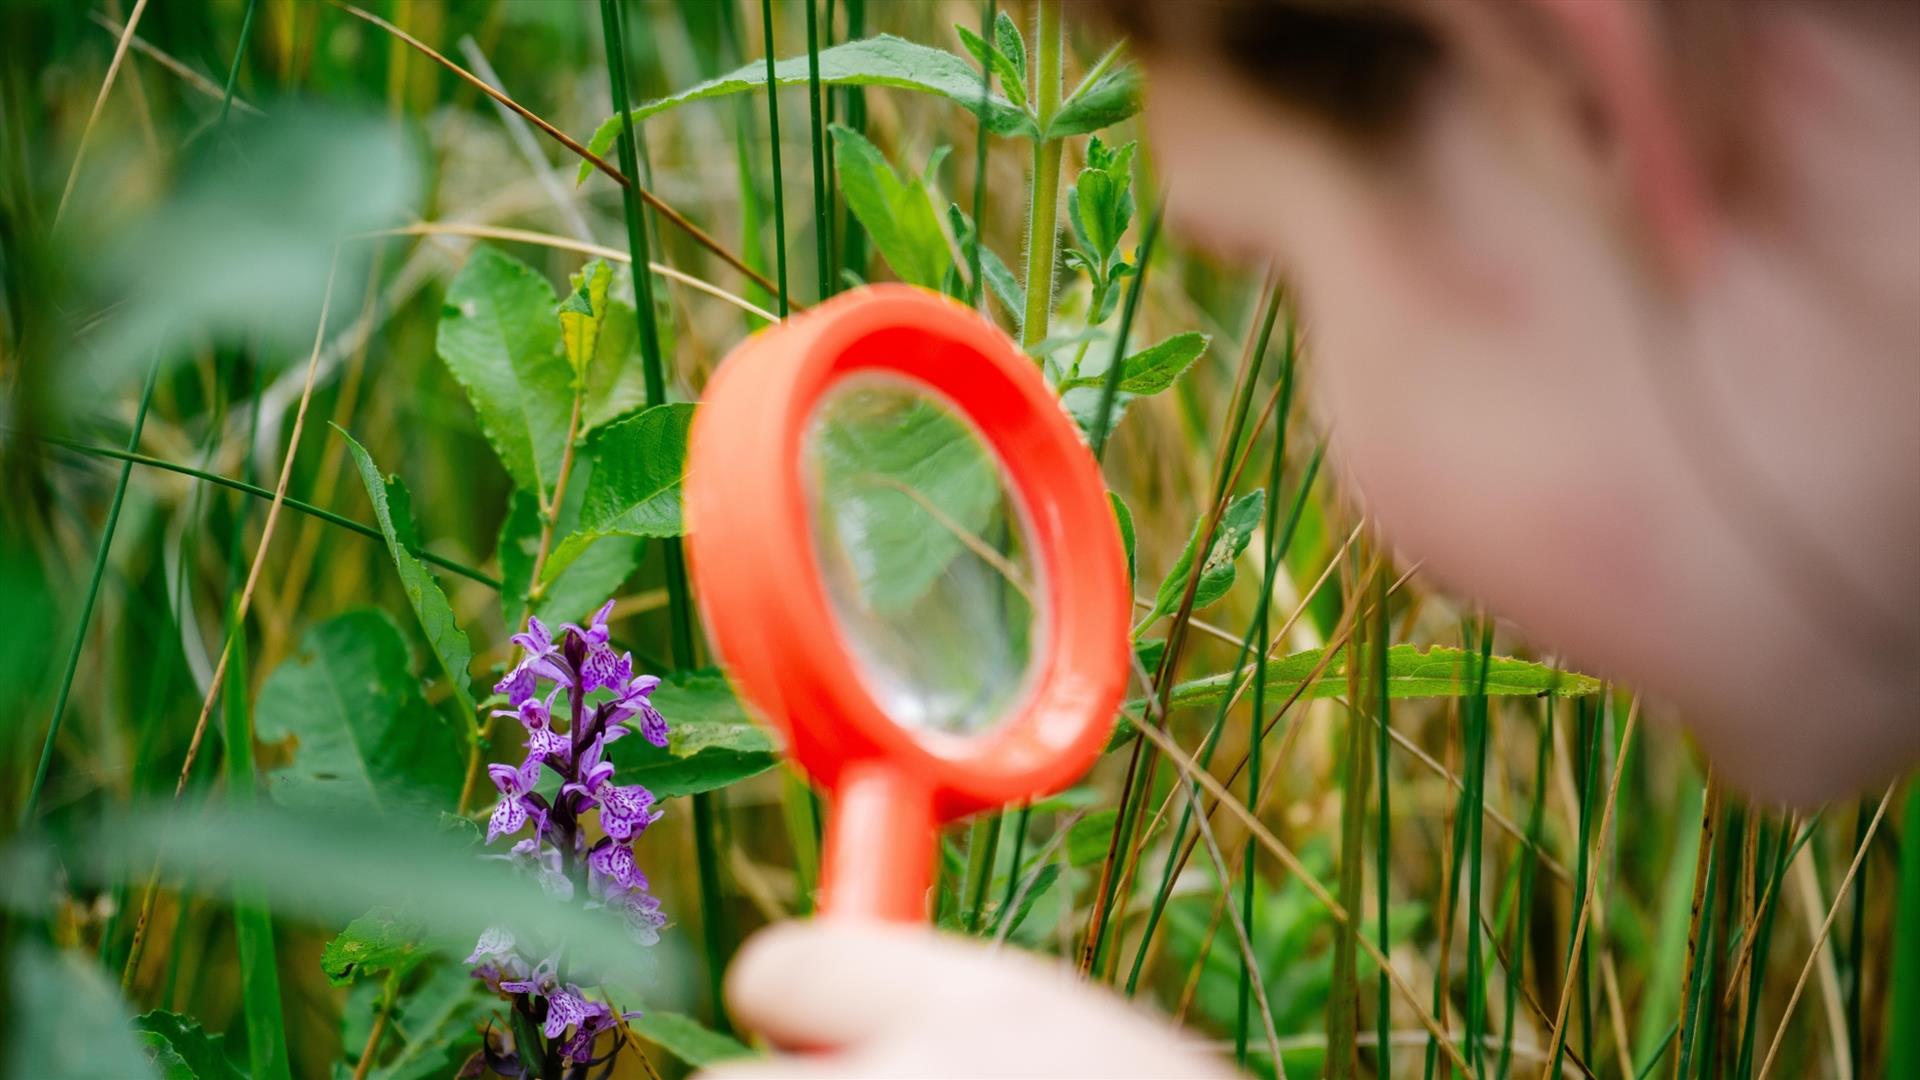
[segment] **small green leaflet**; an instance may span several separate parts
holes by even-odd
[[[133,1024],[137,1038],[147,1047],[163,1080],[245,1080],[245,1074],[226,1055],[224,1036],[208,1034],[196,1018],[163,1010],[154,1010],[136,1017]]]
[[[382,480],[380,472],[364,447],[336,425],[355,461],[408,598],[431,649],[448,678],[464,716],[474,717],[478,714],[470,690],[471,643],[463,630],[457,625],[449,603],[439,583],[408,548],[407,542],[418,545],[417,530],[412,516],[410,495],[398,475]]]
[[[622,739],[608,747],[608,755],[617,767],[616,779],[622,784],[641,783],[660,798],[692,794],[719,788],[761,773],[776,764],[778,747],[772,735],[748,718],[719,671],[703,670],[669,675],[655,690],[651,699],[670,726],[668,747],[658,749],[639,737]]]
[[[1016,22],[1008,12],[1001,8],[996,14],[994,22],[994,45],[996,50],[1010,61],[1016,73],[1016,81],[1024,82],[1027,72],[1027,53],[1023,37]]]
[[[1091,84],[1077,89],[1056,114],[1046,134],[1050,140],[1097,131],[1126,119],[1139,110],[1141,99],[1139,74],[1131,65],[1123,65],[1107,70]]]
[[[840,187],[850,210],[865,228],[888,265],[901,280],[937,291],[954,260],[932,200],[923,183],[903,181],[874,145],[854,129],[836,124],[830,129],[834,144],[834,158]]]
[[[324,947],[320,959],[322,971],[333,985],[346,985],[363,977],[397,970],[403,973],[424,959],[424,927],[416,920],[405,917],[386,907],[377,907],[351,922]]]
[[[543,494],[557,479],[571,417],[573,373],[562,350],[559,322],[554,317],[556,298],[546,279],[527,265],[490,247],[478,246],[449,286],[436,335],[436,350],[471,401],[483,433],[517,487]]]
[[[827,86],[876,86],[919,91],[942,96],[981,117],[995,134],[1032,137],[1038,133],[1032,117],[1002,97],[986,94],[983,108],[980,73],[959,56],[886,34],[829,47],[818,53],[819,81]],[[756,60],[730,73],[631,110],[634,123],[687,102],[755,90],[767,85],[765,62]],[[809,80],[809,60],[804,54],[776,62],[773,80],[780,86],[805,86]],[[588,148],[604,158],[621,129],[618,115],[601,123],[588,142]],[[593,165],[583,162],[577,177],[583,182]]]
[[[1119,391],[1133,395],[1151,395],[1164,391],[1202,355],[1210,344],[1210,336],[1197,332],[1184,332],[1124,358]],[[1070,380],[1062,384],[1062,390],[1084,387],[1100,387],[1106,376],[1103,372]]]
[[[652,407],[599,431],[587,443],[586,454],[593,464],[575,532],[557,545],[542,571],[542,581],[552,582],[600,538],[608,536],[671,537],[685,533],[681,506],[687,439],[696,406],[683,402]]]
[[[1113,491],[1108,491],[1109,502],[1123,543],[1128,579],[1128,595],[1131,596],[1136,572],[1136,538],[1134,520],[1130,509],[1121,497]]]
[[[1001,257],[991,247],[980,242],[972,220],[957,204],[950,203],[948,211],[949,223],[960,246],[963,259],[970,267],[977,247],[981,273],[988,288],[1008,311],[1015,314],[1023,312],[1025,303],[1025,289]]]
[[[1207,554],[1199,568],[1199,580],[1194,592],[1192,609],[1198,611],[1223,597],[1235,581],[1235,562],[1244,551],[1261,519],[1265,504],[1265,490],[1256,490],[1229,503],[1220,519]],[[1139,625],[1144,628],[1160,617],[1177,610],[1184,596],[1201,530],[1206,526],[1204,519],[1196,527],[1181,555],[1159,587],[1154,606]]]
[[[563,344],[577,387],[585,387],[588,382],[588,368],[595,356],[599,337],[608,312],[608,290],[612,275],[608,264],[603,259],[594,259],[571,277],[573,291],[559,304],[558,313]]]
[[[268,774],[269,789],[275,800],[295,809],[443,810],[453,808],[465,774],[468,735],[426,702],[410,669],[407,645],[385,613],[364,609],[341,614],[308,630],[298,649],[271,673],[260,691],[255,733],[264,742],[296,738],[290,763]]]
[[[1134,212],[1131,168],[1136,146],[1130,142],[1117,149],[1109,148],[1095,135],[1089,142],[1087,166],[1080,172],[1069,195],[1069,217],[1078,241],[1104,266],[1116,250]]]
[[[963,45],[982,65],[990,68],[999,79],[1009,101],[1015,108],[1026,109],[1027,97],[1023,74],[1007,56],[981,39],[978,34],[964,26],[956,25],[955,29]]]
[[[755,1051],[728,1036],[712,1031],[691,1018],[679,1013],[648,1011],[630,1024],[633,1031],[652,1042],[695,1069],[699,1069],[731,1059],[756,1056]]]

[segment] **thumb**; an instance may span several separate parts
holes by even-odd
[[[983,982],[996,978],[994,963],[981,950],[943,939],[924,927],[828,919],[781,924],[759,933],[744,946],[727,975],[727,996],[736,1019],[787,1046],[844,1047],[873,1039],[924,1013],[939,1011],[957,996],[967,996]]]

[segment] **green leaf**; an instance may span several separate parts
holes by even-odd
[[[397,971],[404,973],[424,958],[424,928],[418,920],[404,916],[387,907],[377,907],[351,922],[323,948],[320,961],[322,971],[333,985],[347,985],[365,976]]]
[[[556,299],[548,282],[528,265],[489,247],[478,246],[449,287],[436,335],[436,351],[468,396],[484,434],[517,487],[543,494],[557,479],[571,417],[573,374],[561,350],[560,327],[554,316]]]
[[[1221,517],[1206,556],[1199,569],[1199,581],[1195,589],[1192,610],[1197,611],[1218,600],[1230,589],[1235,579],[1235,565],[1259,523],[1265,504],[1265,490],[1256,490],[1229,503]],[[1199,522],[1174,566],[1160,585],[1153,608],[1139,625],[1143,627],[1178,608],[1185,593],[1201,531],[1206,523]]]
[[[616,593],[642,561],[644,542],[636,537],[612,536],[601,539],[550,578],[532,612],[549,625],[580,620]],[[533,494],[515,490],[500,529],[497,548],[502,570],[501,604],[504,623],[510,627],[520,627],[528,613],[526,602],[541,525]],[[560,510],[555,535],[565,535],[578,524],[585,488],[581,483],[570,483],[568,497]],[[591,469],[593,464],[584,457],[576,462],[576,476],[582,468]]]
[[[869,234],[882,257],[901,280],[937,291],[953,260],[932,201],[924,184],[902,180],[872,143],[854,129],[835,124],[830,130],[834,143],[834,161],[841,189],[849,208]]]
[[[392,1021],[393,1031],[404,1032],[404,1040],[383,1041],[383,1046],[398,1046],[390,1058],[369,1071],[367,1080],[436,1080],[452,1076],[478,1047],[481,1028],[490,1013],[503,1010],[503,1003],[470,975],[464,964],[434,964],[423,980],[397,1000]],[[357,1054],[358,1046],[348,1048]]]
[[[1077,237],[1083,245],[1099,259],[1102,267],[1110,260],[1133,216],[1134,202],[1131,192],[1131,165],[1136,145],[1130,142],[1116,150],[1105,146],[1097,136],[1090,140],[1087,164],[1079,174],[1069,195],[1069,216]]]
[[[995,48],[1012,63],[1019,81],[1024,82],[1027,72],[1027,51],[1021,32],[1015,20],[1004,10],[999,10],[996,15],[994,26]]]
[[[1210,343],[1210,336],[1197,332],[1188,332],[1175,335],[1124,359],[1119,387],[1122,393],[1137,396],[1156,394],[1168,389],[1205,351]],[[1104,381],[1106,373],[1102,372],[1065,381],[1062,385],[1063,390],[1087,387],[1098,388]]]
[[[981,64],[990,68],[999,79],[1009,101],[1014,107],[1023,109],[1028,105],[1024,76],[1014,65],[1010,59],[982,40],[977,34],[963,26],[954,26],[964,46]]]
[[[768,731],[748,718],[723,676],[714,669],[668,674],[652,694],[652,701],[669,724],[668,747],[658,748],[637,737],[622,739],[608,747],[608,757],[616,764],[618,782],[643,784],[658,797],[665,798],[713,790],[764,772],[777,762],[778,745]]]
[[[997,912],[994,922],[990,925],[988,936],[998,936],[1003,933],[1001,923],[1006,922],[1004,934],[1010,938],[1019,930],[1038,900],[1047,895],[1062,873],[1058,863],[1050,862],[1037,869],[1012,913]]]
[[[646,405],[644,368],[637,361],[637,315],[631,304],[610,295],[596,342],[594,357],[587,370],[587,388],[582,411],[582,434],[586,435],[612,422],[625,418]],[[672,355],[663,339],[663,355]]]
[[[981,536],[999,499],[998,466],[962,421],[923,397],[891,398],[869,410],[846,412],[819,428],[811,447],[823,505],[831,510],[838,540],[857,582],[857,593],[875,612],[890,616],[904,615],[924,596],[965,546],[954,529]]]
[[[603,259],[593,259],[570,278],[574,290],[559,304],[558,315],[564,348],[578,388],[588,384],[588,369],[597,352],[598,339],[608,311],[608,291],[612,275],[608,264]]]
[[[223,1036],[208,1034],[195,1018],[159,1009],[136,1017],[133,1023],[137,1037],[153,1055],[153,1062],[166,1080],[245,1080],[246,1074],[227,1058]]]
[[[417,530],[412,517],[410,493],[397,475],[383,480],[368,451],[350,435],[336,426],[354,459],[411,606],[435,656],[448,677],[464,717],[476,718],[477,712],[470,690],[471,645],[466,633],[459,628],[442,587],[402,539],[410,536],[417,547]]]
[[[930,93],[946,98],[980,116],[994,134],[1032,137],[1038,132],[1030,115],[999,96],[987,95],[983,111],[980,73],[955,54],[884,34],[835,46],[818,52],[819,82],[826,86],[879,86]],[[756,60],[730,73],[631,110],[634,123],[687,102],[760,89],[767,84],[765,61]],[[803,54],[776,62],[773,79],[778,86],[803,86],[809,83],[809,58]],[[605,157],[620,129],[620,118],[614,115],[597,127],[587,145],[595,154]],[[583,162],[577,177],[583,181],[593,166]]]
[[[1138,112],[1141,104],[1139,74],[1131,65],[1124,65],[1110,69],[1092,83],[1077,90],[1056,113],[1046,133],[1048,140],[1093,132],[1120,122]]]
[[[360,610],[343,614],[309,629],[297,650],[273,671],[260,691],[255,730],[262,741],[296,738],[290,763],[269,775],[269,787],[276,801],[293,808],[398,810],[403,808],[452,809],[464,778],[468,737],[445,716],[427,704],[410,669],[407,646],[393,623],[380,611]]]
[[[177,1054],[159,1062],[160,1050],[136,1034],[124,1003],[112,982],[92,957],[75,951],[55,950],[29,938],[13,943],[10,970],[11,1010],[5,1021],[6,1040],[0,1046],[8,1077],[59,1078],[63,1080],[144,1080],[161,1075],[154,1065],[168,1070]],[[179,1072],[167,1071],[167,1080],[181,1076]]]
[[[1069,830],[1065,846],[1069,864],[1077,868],[1096,864],[1105,859],[1118,815],[1118,809],[1108,808],[1088,814],[1074,823]]]
[[[1133,516],[1125,501],[1116,492],[1108,491],[1108,498],[1123,542],[1128,578],[1128,595],[1131,596],[1136,572],[1136,537]]]
[[[1387,681],[1389,698],[1462,697],[1473,695],[1478,679],[1478,655],[1449,645],[1423,649],[1408,643],[1389,647]],[[1491,696],[1581,696],[1600,692],[1602,683],[1594,677],[1512,657],[1490,657],[1484,692]],[[1265,693],[1269,701],[1281,701],[1297,692],[1319,663],[1324,650],[1313,648],[1268,661]],[[1231,673],[1223,673],[1175,684],[1168,703],[1174,707],[1216,706],[1227,694]],[[1321,699],[1347,693],[1346,649],[1341,650],[1300,696],[1304,699]],[[1145,703],[1136,698],[1126,708],[1137,714]],[[1252,678],[1243,672],[1240,682],[1249,684]]]
[[[681,501],[687,439],[696,406],[684,402],[652,407],[596,433],[587,445],[586,456],[592,463],[577,527],[551,554],[542,572],[543,581],[552,582],[600,539],[607,536],[670,537],[684,535]]]
[[[692,1018],[679,1013],[650,1011],[629,1024],[634,1031],[695,1069],[699,1069],[731,1059],[757,1056],[753,1050],[730,1037],[708,1029]]]
[[[981,271],[988,289],[1011,314],[1024,312],[1025,300],[1025,288],[999,255],[979,240],[971,218],[956,204],[950,204],[948,212],[951,226],[960,243],[962,253],[970,267],[977,244]]]

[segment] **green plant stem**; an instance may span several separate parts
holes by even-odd
[[[832,227],[827,171],[827,159],[819,68],[819,47],[816,5],[815,0],[803,0],[806,13],[807,46],[809,65],[809,101],[811,124],[811,142],[816,238],[817,297],[823,301],[834,294],[834,280],[831,267]]]
[[[1518,989],[1525,977],[1525,958],[1528,939],[1528,917],[1532,911],[1533,894],[1538,859],[1522,858],[1519,869],[1518,899],[1510,967],[1505,987],[1501,1053],[1498,1063],[1498,1076],[1503,1079],[1509,1075],[1512,1059],[1515,1009]],[[1544,715],[1536,749],[1535,789],[1531,800],[1526,835],[1529,848],[1537,851],[1541,842],[1547,777],[1553,738],[1553,697],[1547,696],[1544,701]]]
[[[1376,752],[1377,815],[1375,852],[1377,944],[1382,955],[1391,955],[1390,915],[1391,809],[1390,765],[1391,745],[1391,710],[1388,677],[1388,651],[1391,624],[1388,609],[1388,584],[1386,568],[1382,565],[1374,574],[1373,582],[1376,625],[1372,640],[1376,699],[1374,705],[1379,719]],[[1383,969],[1377,976],[1375,1075],[1391,1077],[1391,981]],[[1521,860],[1531,866],[1532,859]]]
[[[982,61],[981,105],[976,114],[976,139],[972,199],[972,220],[974,224],[974,242],[969,254],[969,305],[978,308],[985,291],[982,276],[981,249],[985,242],[984,206],[988,131],[986,121],[987,103],[991,96],[992,66]],[[997,0],[988,0],[983,8],[980,35],[982,41],[992,41]]]
[[[1034,142],[1034,160],[1029,203],[1026,296],[1021,342],[1029,350],[1047,337],[1052,300],[1057,238],[1058,199],[1064,141],[1049,136],[1048,129],[1061,101],[1064,40],[1059,0],[1039,0],[1035,41],[1037,53],[1033,94],[1039,133]]]
[[[1920,1076],[1920,1024],[1912,1023],[1912,1018],[1920,1015],[1920,782],[1910,782],[1906,796],[1893,936],[1893,955],[1889,997],[1886,1076]]]
[[[180,474],[260,499],[271,500],[274,492],[261,486],[147,455],[86,444],[55,436],[41,436],[41,441],[87,456],[103,457]],[[285,507],[384,543],[384,536],[377,528],[288,496],[281,501]],[[481,571],[435,554],[423,548],[409,547],[409,551],[424,561],[497,590],[502,586],[500,582]]]
[[[27,796],[18,818],[18,826],[22,831],[32,824],[45,783],[98,596],[130,477],[133,462],[123,461],[108,509],[60,687]],[[137,451],[157,379],[161,358],[157,353],[151,360],[129,435],[127,454]]]
[[[966,931],[970,934],[977,933],[993,875],[1000,831],[1003,821],[1001,814],[982,814],[971,824],[969,834],[969,859],[966,880]]]
[[[697,869],[699,882],[709,1005],[716,1029],[731,1031],[724,1003],[723,978],[726,956],[722,921],[717,829],[717,809],[711,791],[692,796]],[[638,141],[628,104],[622,14],[617,0],[600,0],[613,108],[622,121],[618,147],[622,168],[629,176],[639,176]],[[683,554],[677,537],[661,540],[668,604],[672,661],[679,670],[691,669],[695,663],[689,592]],[[650,275],[634,274],[636,312],[647,404],[654,407],[666,402],[665,378]],[[622,199],[630,253],[638,267],[650,253],[646,220],[633,186],[622,186]]]
[[[783,320],[789,313],[789,303],[783,178],[777,82],[775,78],[775,42],[771,0],[761,0],[765,58],[774,226],[774,244],[776,260],[776,279],[778,284],[777,311]]]
[[[216,130],[224,128],[230,112],[239,73],[249,40],[258,0],[248,0],[241,26],[237,43],[223,92],[220,112],[215,125]]]

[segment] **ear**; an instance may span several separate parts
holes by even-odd
[[[1706,253],[1713,210],[1703,162],[1690,141],[1671,68],[1672,61],[1654,21],[1658,5],[1607,0],[1532,0],[1581,66],[1607,132],[1617,141],[1628,170],[1632,194],[1660,267],[1684,285],[1696,276]]]

